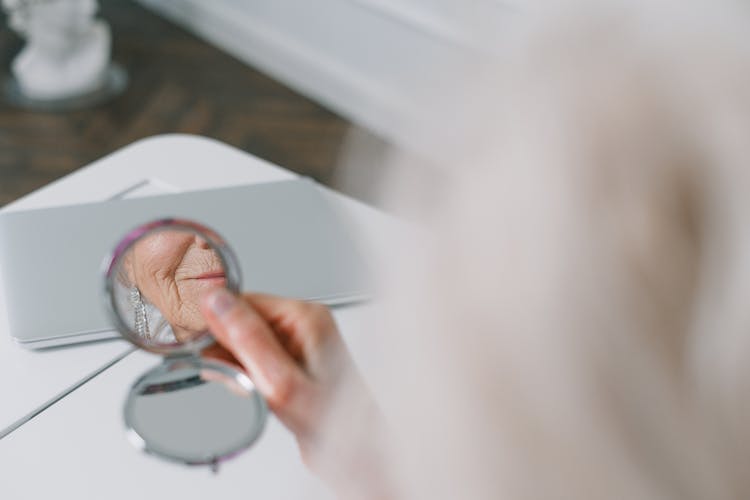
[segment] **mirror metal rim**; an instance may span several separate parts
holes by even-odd
[[[268,408],[264,398],[260,394],[254,384],[245,373],[224,362],[215,360],[207,360],[191,356],[179,358],[169,358],[139,377],[131,387],[125,402],[123,413],[124,423],[128,439],[135,447],[143,452],[171,461],[187,465],[208,465],[217,466],[219,462],[231,459],[249,448],[259,439],[264,430],[268,414]],[[215,371],[230,378],[237,383],[252,396],[259,409],[259,418],[248,440],[238,442],[235,448],[224,455],[207,458],[203,460],[190,460],[161,451],[151,446],[138,432],[133,425],[132,413],[134,402],[134,396],[138,396],[140,388],[147,383],[149,378],[159,374],[169,372],[172,367],[186,363],[196,369],[207,369]]]
[[[118,261],[133,245],[144,237],[155,232],[170,230],[181,230],[190,232],[202,237],[208,242],[217,253],[225,269],[226,277],[226,288],[236,294],[240,292],[240,279],[239,265],[235,255],[223,238],[214,231],[203,225],[193,221],[177,218],[163,218],[158,220],[143,224],[131,230],[117,244],[113,251],[105,259],[103,263],[104,281],[104,293],[105,307],[115,327],[124,338],[138,347],[149,352],[166,355],[195,354],[214,342],[213,336],[208,331],[193,341],[170,345],[156,345],[145,342],[136,333],[131,330],[118,313],[115,302],[114,283]]]

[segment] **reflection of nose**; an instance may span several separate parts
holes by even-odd
[[[196,235],[195,238],[195,242],[198,247],[202,249],[209,249],[210,247],[207,241],[203,237]]]

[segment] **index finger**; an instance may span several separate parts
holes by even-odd
[[[235,297],[227,290],[217,289],[206,296],[201,303],[201,309],[206,318],[209,328],[218,342],[231,352],[247,371],[260,391],[265,396],[272,408],[276,409],[289,404],[294,394],[300,386],[306,383],[305,375],[281,345],[264,319],[246,302]]]

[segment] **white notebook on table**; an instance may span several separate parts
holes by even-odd
[[[308,178],[287,181],[160,195],[0,214],[0,281],[5,297],[11,336],[20,344],[30,348],[44,348],[116,337],[103,306],[102,260],[131,228],[154,219],[169,217],[190,219],[215,229],[236,252],[241,268],[243,289],[323,302],[332,305],[364,300],[369,294],[364,268],[365,264],[347,227],[332,208],[318,186]]]

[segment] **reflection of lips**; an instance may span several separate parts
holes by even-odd
[[[217,272],[212,272],[204,273],[192,279],[201,280],[218,280],[225,279],[226,277],[224,272],[219,271]]]

